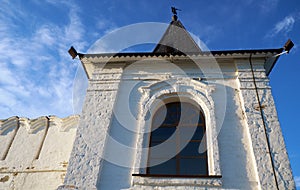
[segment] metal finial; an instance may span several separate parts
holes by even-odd
[[[177,15],[177,10],[180,11],[181,11],[181,10],[175,7],[171,7],[171,10],[174,15]]]

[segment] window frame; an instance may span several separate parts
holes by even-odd
[[[212,92],[216,89],[214,85],[204,83],[200,80],[194,80],[190,78],[175,78],[153,83],[148,86],[142,86],[138,89],[141,94],[139,102],[139,112],[137,124],[139,127],[137,133],[137,140],[136,151],[134,157],[134,162],[132,170],[132,186],[156,185],[159,186],[190,186],[188,185],[201,187],[206,186],[217,187],[221,187],[222,185],[218,143],[217,137],[218,131],[216,121],[214,102],[212,96]],[[207,153],[208,161],[208,176],[159,176],[146,174],[147,161],[148,157],[148,146],[150,138],[151,126],[152,117],[150,113],[155,113],[158,108],[163,104],[177,100],[181,101],[199,105],[203,112],[206,123],[206,135],[208,155]]]
[[[150,147],[153,142],[153,128],[156,127],[154,123],[156,118],[159,117],[158,114],[163,114],[161,111],[162,107],[166,106],[168,112],[175,107],[176,110],[172,110],[176,116],[175,123],[161,123],[160,125],[156,130],[164,128],[174,128],[176,137],[174,142],[176,147],[176,152],[179,152],[174,157],[169,159],[175,159],[175,172],[171,174],[162,174],[151,172],[151,166],[149,167],[150,163],[152,159],[159,159],[158,157],[151,158],[151,149],[149,149],[147,163],[146,174],[152,176],[169,176],[177,177],[175,176],[184,177],[202,177],[209,176],[207,149],[203,155],[194,156],[186,155],[182,155],[182,152],[186,146],[191,143],[195,143],[200,144],[203,140],[205,144],[205,149],[207,148],[205,134],[206,130],[205,117],[201,108],[187,102],[181,102],[178,98],[178,101],[173,101],[165,104],[159,107],[154,114],[151,120],[151,126],[152,132],[151,130],[150,137],[148,147]],[[195,160],[200,159],[205,159],[205,170],[202,175],[199,167],[199,174],[182,174],[182,168],[186,167],[180,163],[185,159],[191,159]],[[201,138],[197,139],[188,139],[187,143],[184,148],[180,151],[180,145],[181,141],[180,136],[184,126],[185,130],[190,127],[196,127],[195,131],[199,129],[196,128],[201,128],[202,134]],[[180,115],[182,110],[179,108],[183,105],[187,106],[192,111],[196,111],[197,123],[187,124],[189,123],[182,123],[178,129],[178,119],[180,119]],[[166,140],[155,140],[154,144],[155,143],[161,143]],[[168,160],[163,163],[168,161]]]

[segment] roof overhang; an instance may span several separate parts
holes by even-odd
[[[142,53],[113,53],[91,54],[80,54],[79,57],[89,80],[91,78],[93,70],[95,64],[104,64],[102,65],[117,63],[123,63],[125,62],[129,64],[133,62],[142,60],[147,59],[156,59],[173,60],[171,61],[178,60],[186,60],[191,58],[195,60],[199,59],[212,58],[216,59],[217,61],[221,59],[249,59],[251,55],[251,59],[264,59],[264,65],[267,75],[269,75],[277,61],[280,56],[275,56],[283,52],[283,47],[278,49],[267,49],[245,50],[229,50],[221,51],[201,52],[185,54],[181,53],[172,54],[164,53],[154,53],[150,52]]]

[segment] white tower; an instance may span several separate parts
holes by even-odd
[[[276,55],[282,52],[282,48],[276,49],[217,51],[208,52],[200,49],[174,14],[173,19],[159,43],[151,53],[83,54],[78,54],[85,69],[89,82],[85,102],[64,183],[59,189],[222,189],[296,189],[292,174],[272,95],[268,76],[277,60]]]

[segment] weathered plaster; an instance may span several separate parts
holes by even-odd
[[[164,60],[147,60],[135,64],[123,57],[120,62],[116,57],[114,63],[104,67],[101,58],[85,58],[84,62],[90,63],[90,79],[84,109],[71,156],[68,171],[63,185],[59,189],[163,189],[276,189],[274,177],[276,175],[280,189],[295,188],[284,143],[280,129],[272,96],[261,58],[254,59],[256,80],[265,118],[271,150],[269,150],[256,97],[252,75],[246,55],[243,60],[239,57],[226,60],[219,59],[218,68],[207,64],[201,64],[206,73],[197,70],[182,58],[170,63]],[[145,174],[145,162],[147,158],[147,153],[141,149],[148,143],[148,135],[144,133],[150,130],[151,120],[147,115],[147,111],[154,112],[161,105],[159,100],[172,101],[174,93],[185,101],[191,101],[199,104],[205,115],[208,129],[207,139],[212,146],[209,152],[209,175],[223,175],[220,179],[161,178],[132,176],[132,174]],[[273,172],[270,151],[274,162],[274,169],[276,174]],[[116,147],[115,142],[125,146]]]
[[[36,119],[21,118],[15,117],[0,121],[0,142],[11,142],[7,143],[1,144],[1,154],[2,158],[0,161],[0,189],[30,189],[34,190],[47,189],[55,189],[63,183],[72,147],[79,118],[78,116],[71,116],[61,119],[54,116],[50,116],[48,117],[40,117]]]
[[[240,86],[240,95],[243,107],[243,110],[251,138],[252,149],[254,154],[257,169],[257,173],[259,180],[261,189],[295,189],[295,184],[292,176],[290,164],[287,154],[284,141],[280,127],[274,102],[269,84],[269,80],[265,73],[262,62],[256,62],[253,67],[256,85],[258,89],[259,100],[257,97],[251,68],[249,61],[247,60],[241,61],[235,61],[238,69],[238,78]],[[261,115],[258,102],[260,99],[260,102],[263,115]],[[264,127],[263,118],[266,126]]]

